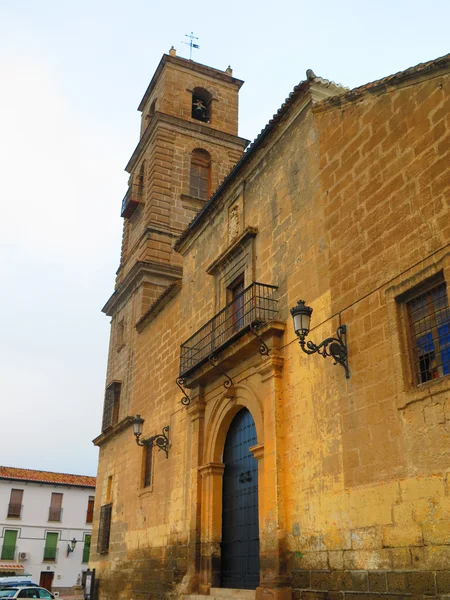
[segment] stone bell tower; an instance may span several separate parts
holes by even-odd
[[[222,71],[177,56],[173,47],[168,54],[164,54],[138,107],[141,114],[140,139],[126,166],[129,176],[129,186],[122,203],[121,215],[124,219],[121,258],[114,292],[102,310],[112,318],[112,325],[107,380],[122,382],[122,397],[126,390],[127,370],[130,363],[136,324],[158,297],[182,276],[182,258],[172,250],[174,242],[196,215],[241,156],[248,142],[238,136],[238,92],[244,82],[233,77],[231,69]]]

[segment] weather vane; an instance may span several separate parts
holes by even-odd
[[[192,31],[190,34],[191,35],[185,34],[185,37],[187,37],[191,40],[189,42],[183,41],[182,42],[182,43],[190,46],[190,60],[192,60],[192,52],[193,48],[198,49],[201,47],[197,44],[193,43],[193,40],[198,40],[199,38],[194,36]]]

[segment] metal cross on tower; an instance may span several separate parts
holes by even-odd
[[[183,41],[182,43],[186,44],[190,46],[190,60],[192,60],[192,52],[193,48],[198,49],[201,47],[197,44],[193,43],[193,40],[198,40],[199,38],[194,36],[192,31],[189,36],[189,34],[185,34],[185,37],[188,37],[190,40],[190,42],[187,42]]]

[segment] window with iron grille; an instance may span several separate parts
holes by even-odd
[[[417,386],[432,380],[439,379],[450,374],[450,312],[445,281],[440,282],[436,284],[436,281],[406,302],[409,324],[409,342],[413,367],[413,375]]]
[[[20,518],[22,509],[23,490],[17,489],[11,489],[10,500],[8,508],[7,518]]]
[[[86,517],[86,523],[92,523],[93,521],[94,501],[94,496],[89,496],[88,501]]]
[[[16,551],[16,543],[18,534],[18,530],[5,530],[4,535],[3,544],[1,552],[1,560],[14,560]]]
[[[152,469],[153,445],[145,445],[143,451],[144,449],[144,472],[143,487],[148,487],[151,485]]]
[[[109,427],[115,425],[119,419],[120,404],[121,382],[113,382],[106,390],[104,403],[102,427],[102,431],[104,431]]]
[[[209,153],[203,150],[198,149],[193,151],[191,156],[190,175],[190,196],[203,200],[208,200],[210,192],[210,167],[211,163]]]
[[[49,513],[48,520],[57,522],[61,521],[62,515],[62,507],[63,493],[52,493],[51,497],[51,501],[49,509]]]
[[[89,561],[90,554],[91,540],[91,535],[89,534],[85,534],[83,551],[82,560],[83,563],[88,563]]]
[[[108,504],[102,506],[100,510],[100,514],[99,529],[97,549],[99,554],[104,554],[108,553],[109,549],[110,537],[111,519],[112,509],[112,504]]]
[[[57,548],[59,533],[49,532],[46,535],[45,545],[44,552],[43,560],[53,562],[51,561],[56,561],[57,553]]]

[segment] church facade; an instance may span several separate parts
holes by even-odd
[[[296,598],[363,599],[438,596],[450,593],[450,313],[448,295],[450,276],[450,54],[351,91],[309,72],[251,145],[238,136],[238,93],[243,82],[224,72],[181,58],[172,50],[163,57],[138,108],[143,113],[140,140],[128,163],[129,187],[122,205],[124,232],[115,289],[103,310],[112,320],[102,432],[94,441],[100,450],[90,568],[95,568],[100,600],[166,598],[186,595],[285,600]]]

